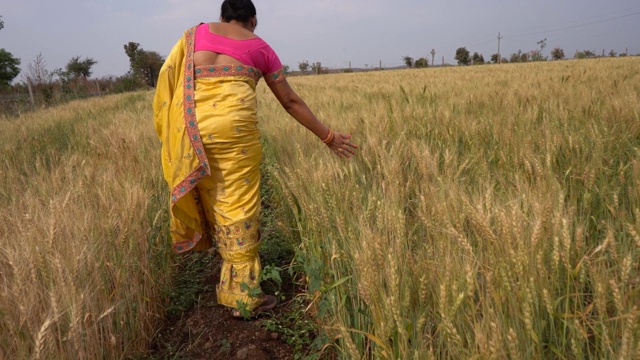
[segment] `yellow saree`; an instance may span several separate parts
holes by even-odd
[[[153,103],[155,128],[162,143],[161,155],[164,177],[170,188],[171,232],[174,250],[179,253],[191,250],[204,250],[212,247],[212,239],[216,240],[223,262],[220,282],[217,288],[218,302],[229,307],[245,306],[249,311],[259,306],[262,298],[249,296],[248,289],[259,289],[258,280],[261,268],[258,253],[260,243],[259,228],[260,198],[259,194],[261,149],[257,117],[256,85],[262,75],[260,71],[250,66],[236,64],[195,67],[193,60],[195,27],[188,30],[173,48],[161,70]],[[280,80],[275,77],[267,81]]]

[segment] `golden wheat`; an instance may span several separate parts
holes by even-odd
[[[152,223],[157,214],[164,212],[164,191],[156,158],[158,147],[151,121],[150,93],[135,93],[74,102],[54,108],[29,113],[17,118],[0,118],[0,151],[3,161],[0,166],[0,240],[3,244],[0,256],[0,353],[11,359],[41,358],[46,359],[120,359],[129,354],[145,350],[155,322],[161,314],[168,283],[166,279],[171,264],[163,226]]]
[[[640,58],[626,58],[455,68],[392,71],[290,78],[291,84],[332,129],[350,133],[362,151],[349,162],[337,159],[281,109],[265,88],[261,86],[260,121],[269,145],[267,155],[279,164],[274,170],[285,191],[285,198],[298,214],[296,227],[302,232],[304,261],[321,266],[307,275],[328,285],[340,279],[349,279],[338,286],[312,289],[325,292],[321,310],[326,324],[361,331],[383,341],[385,345],[351,336],[359,351],[348,350],[343,357],[365,354],[370,358],[409,359],[430,348],[436,358],[503,358],[508,354],[513,358],[579,357],[608,358],[637,353],[640,330],[626,322],[640,298],[637,291],[640,241],[638,237],[640,124]]]

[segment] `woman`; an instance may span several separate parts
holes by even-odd
[[[162,160],[164,176],[171,189],[170,205],[171,229],[174,250],[178,253],[210,249],[214,238],[223,261],[221,276],[217,289],[218,303],[234,309],[233,315],[237,317],[248,313],[252,316],[273,308],[276,303],[275,297],[262,295],[259,285],[261,267],[258,252],[260,243],[259,220],[260,211],[259,170],[261,155],[260,133],[257,124],[256,84],[263,75],[267,84],[280,103],[288,113],[325,143],[336,155],[347,158],[355,154],[357,146],[350,142],[350,136],[332,131],[318,120],[302,99],[293,91],[287,82],[280,60],[268,44],[253,33],[257,25],[256,10],[251,0],[226,0],[222,3],[220,22],[203,23],[188,30],[173,48],[160,73],[153,105],[155,127],[162,144]]]

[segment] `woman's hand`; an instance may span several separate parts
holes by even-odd
[[[334,151],[335,154],[341,158],[349,158],[353,155],[355,155],[358,148],[358,146],[354,144],[350,141],[352,135],[347,135],[336,132],[333,132],[333,139],[326,144],[330,149]]]

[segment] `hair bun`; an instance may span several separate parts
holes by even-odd
[[[221,18],[228,22],[229,21],[235,20],[243,22],[249,21],[252,16],[253,18],[256,14],[256,10],[254,5],[251,0],[224,0],[221,6]]]
[[[244,1],[240,0],[228,0],[229,5],[232,9],[237,11],[243,9],[244,5],[245,7]]]

